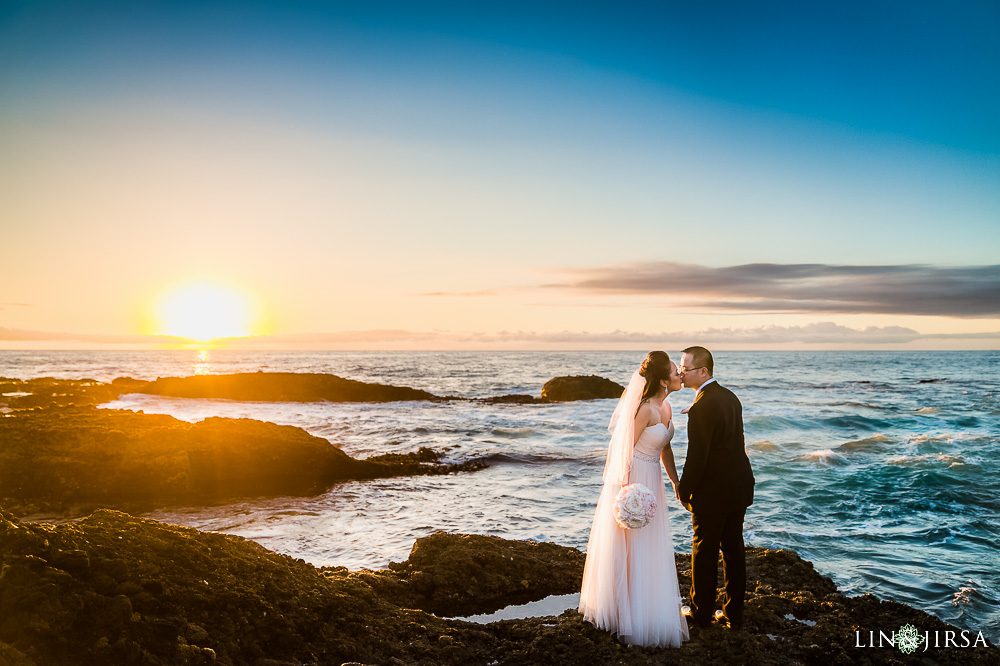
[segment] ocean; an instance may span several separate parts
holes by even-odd
[[[755,499],[746,516],[745,534],[748,545],[794,549],[848,594],[870,593],[912,605],[960,627],[996,634],[1000,620],[1000,352],[718,352],[715,376],[739,396],[744,406],[747,449],[757,481]],[[415,539],[438,530],[547,541],[585,549],[600,487],[608,436],[606,427],[616,400],[527,405],[469,402],[353,404],[335,403],[257,403],[167,398],[130,394],[103,407],[167,414],[192,422],[211,416],[246,417],[299,426],[357,457],[435,447],[451,462],[485,457],[490,468],[476,473],[343,483],[316,497],[265,498],[216,507],[183,507],[149,513],[144,517],[248,537],[271,549],[321,565],[379,568],[406,558]],[[645,355],[637,352],[247,352],[213,351],[0,351],[0,376],[110,379],[259,371],[322,372],[358,380],[414,387],[438,394],[473,398],[515,393],[539,394],[545,381],[559,375],[597,374],[624,384]],[[672,444],[681,469],[686,451],[686,419],[679,411],[693,399],[692,390],[671,394],[677,431]],[[681,506],[669,506],[676,549],[690,551],[691,517]]]

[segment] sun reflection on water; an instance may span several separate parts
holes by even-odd
[[[205,375],[210,374],[211,367],[209,351],[205,350],[199,350],[195,357],[196,362],[194,367],[195,375]]]

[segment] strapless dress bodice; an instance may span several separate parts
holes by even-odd
[[[645,460],[659,462],[660,453],[664,447],[669,445],[674,433],[674,427],[672,421],[668,424],[660,423],[651,426],[647,426],[640,436],[634,448],[634,452],[641,454],[638,458],[642,459],[642,456],[646,456]]]

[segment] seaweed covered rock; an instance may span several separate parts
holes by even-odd
[[[307,373],[273,373],[258,372],[220,375],[208,375],[160,378],[134,390],[145,394],[189,398],[212,398],[244,401],[293,402],[379,402],[421,400],[437,400],[442,399],[424,390],[350,380],[331,374]]]
[[[563,376],[554,378],[545,383],[542,390],[541,397],[543,401],[566,401],[620,398],[625,389],[614,381],[595,375],[588,376]]]
[[[98,506],[136,510],[181,503],[216,503],[239,497],[270,495],[310,495],[320,493],[336,481],[473,470],[486,465],[476,460],[459,465],[436,464],[437,455],[429,449],[383,459],[356,460],[326,440],[294,427],[246,419],[209,418],[194,425],[168,416],[83,407],[24,411],[0,419],[0,497],[9,509],[36,510],[80,513]]]
[[[482,663],[491,637],[477,630],[463,632],[457,658],[441,661],[437,638],[451,631],[446,622],[422,612],[404,610],[379,599],[367,585],[351,576],[327,578],[305,562],[274,553],[241,538],[171,526],[103,509],[78,523],[57,526],[20,524],[8,514],[0,517],[0,654],[20,655],[29,664],[258,664],[267,659],[300,664],[336,664],[356,660],[367,663],[418,662],[434,653],[436,663],[460,663],[459,659],[474,657]]]
[[[504,599],[516,599],[519,586],[536,598],[577,591],[582,573],[584,554],[558,545],[438,532],[416,542],[408,560],[383,571],[352,572],[340,567],[318,570],[303,561],[277,554],[239,537],[198,531],[102,510],[79,522],[55,526],[24,523],[0,510],[0,663],[33,666],[52,664],[340,664],[346,662],[389,664],[696,664],[719,663],[782,664],[999,664],[1000,651],[983,643],[966,649],[932,647],[909,655],[892,646],[856,648],[856,632],[897,631],[902,624],[912,624],[922,632],[961,631],[921,611],[870,596],[846,598],[794,552],[749,548],[745,630],[736,632],[719,626],[691,630],[691,640],[679,648],[643,648],[625,645],[585,621],[574,608],[553,616],[498,621],[485,625],[436,617],[420,607],[481,612]],[[687,593],[687,579],[682,572],[682,593]]]

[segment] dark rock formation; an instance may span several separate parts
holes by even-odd
[[[585,553],[551,543],[507,540],[491,536],[453,534],[437,532],[416,542],[406,562],[389,564],[390,572],[371,572],[364,579],[385,598],[398,604],[422,609],[445,617],[492,612],[506,606],[540,599],[551,594],[560,594],[580,590]]]
[[[920,611],[869,596],[847,599],[794,552],[748,548],[746,630],[692,629],[692,640],[679,649],[630,648],[589,624],[573,608],[556,617],[507,620],[486,625],[444,620],[423,610],[487,612],[504,603],[579,590],[584,554],[563,546],[439,532],[417,541],[408,560],[383,571],[321,570],[238,537],[200,532],[102,510],[79,522],[61,525],[27,524],[0,510],[0,664],[314,664],[606,664],[697,664],[720,663],[785,664],[998,664],[1000,653],[996,648],[933,648],[909,656],[892,647],[855,648],[855,631],[894,631],[907,622],[923,631],[960,631]],[[682,570],[682,591],[686,592],[689,571]],[[677,556],[678,567],[686,567],[689,558]]]
[[[247,419],[210,418],[193,425],[173,417],[85,407],[19,411],[0,419],[0,500],[9,508],[79,514],[99,506],[140,510],[167,505],[223,502],[232,498],[267,495],[312,495],[323,491],[335,482],[350,479],[366,479],[418,474],[437,474],[478,469],[486,465],[479,460],[456,465],[437,464],[437,454],[425,448],[414,454],[382,456],[361,460],[350,457],[334,445],[299,428]]]
[[[92,379],[70,380],[47,377],[27,380],[8,378],[0,378],[0,410],[5,411],[54,406],[81,405],[96,405],[117,399],[122,391],[116,387]]]
[[[126,393],[141,393],[174,397],[197,398],[214,398],[247,401],[292,402],[382,402],[416,400],[444,400],[449,399],[416,389],[349,380],[330,374],[290,373],[256,373],[160,378],[152,382],[125,377],[116,378],[109,384],[90,379],[67,379],[39,378],[27,380],[0,377],[0,409],[5,411],[41,407],[78,405],[97,405],[114,400]]]
[[[338,664],[352,660],[386,664],[394,657],[412,663],[433,653],[439,636],[449,633],[448,624],[422,612],[404,610],[379,599],[367,585],[351,575],[325,577],[307,563],[274,553],[241,538],[198,532],[103,510],[78,523],[53,526],[20,524],[9,515],[0,515],[0,656],[5,650],[39,666],[51,664]],[[408,641],[422,636],[424,645],[408,646]],[[486,632],[468,632],[466,640],[475,642],[475,636]]]
[[[97,405],[114,400],[127,393],[139,393],[171,397],[225,399],[241,401],[286,402],[382,402],[420,400],[441,401],[466,399],[453,396],[438,396],[423,390],[349,380],[331,374],[258,372],[234,374],[160,378],[151,382],[125,377],[116,378],[109,384],[89,379],[69,380],[46,378],[27,380],[0,378],[0,413],[29,408],[78,405]],[[512,394],[474,399],[478,401],[494,404],[540,404],[565,401],[620,397],[624,389],[613,381],[597,376],[555,377],[544,384],[540,398],[525,394]]]
[[[134,379],[130,377],[119,377],[111,381],[111,386],[121,394],[139,392],[139,389],[149,383],[148,381]]]
[[[620,398],[625,389],[617,383],[602,377],[593,375],[589,376],[569,376],[557,377],[550,380],[543,386],[541,397],[543,401],[552,402],[612,398],[616,399]]]
[[[479,399],[479,401],[494,404],[533,404],[545,402],[533,396],[525,394],[506,394],[508,395],[497,396]]]
[[[134,390],[146,394],[190,398],[217,398],[243,401],[294,402],[379,402],[421,400],[437,400],[441,398],[423,390],[363,382],[346,379],[330,374],[294,373],[270,373],[258,372],[221,375],[159,378]]]

